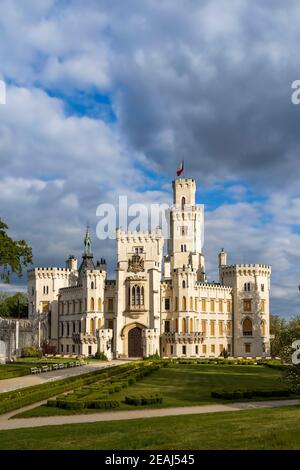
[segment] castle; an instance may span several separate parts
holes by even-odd
[[[219,254],[219,283],[207,283],[205,271],[205,260],[201,250],[204,226],[204,207],[195,203],[196,181],[189,178],[178,178],[173,183],[173,204],[167,212],[169,234],[167,254],[163,256],[164,239],[161,229],[144,232],[128,232],[117,229],[117,257],[116,280],[107,280],[107,269],[105,259],[94,262],[88,230],[84,241],[84,253],[78,269],[76,257],[71,256],[66,263],[66,268],[36,268],[28,271],[29,317],[33,318],[42,313],[49,315],[46,335],[60,354],[89,356],[101,351],[109,358],[146,357],[156,354],[166,357],[261,357],[270,355],[269,314],[270,266],[259,264],[227,265],[227,255],[222,248]]]

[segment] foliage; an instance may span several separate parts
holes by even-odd
[[[42,351],[32,346],[30,347],[26,347],[22,348],[21,353],[21,357],[25,357],[23,358],[30,357],[41,357],[42,355]]]
[[[103,361],[108,361],[108,359],[106,355],[104,354],[106,353],[100,352],[96,352],[96,354],[94,356],[95,359]]]
[[[161,404],[163,400],[162,396],[156,394],[154,395],[146,395],[129,396],[125,396],[125,400],[124,400],[126,404],[137,406],[142,406],[156,404]]]
[[[272,397],[286,397],[291,395],[292,391],[287,389],[281,390],[244,390],[222,391],[215,391],[211,392],[211,397],[214,398],[229,400],[243,399],[245,398],[249,399],[257,397],[261,398]]]
[[[13,240],[7,233],[8,226],[0,218],[0,266],[2,269],[0,273],[0,277],[4,282],[9,283],[12,272],[13,273],[20,277],[22,276],[22,268],[32,263],[32,250],[27,244],[26,240]]]
[[[270,318],[270,334],[274,336],[271,340],[271,353],[272,357],[277,357],[280,355],[281,343],[281,337],[285,329],[287,324],[286,320],[277,315],[272,315],[271,313]]]
[[[49,341],[45,340],[43,340],[41,347],[43,356],[44,355],[48,354],[52,355],[56,355],[57,354],[57,350],[56,346],[50,343]]]
[[[12,295],[7,293],[0,293],[0,316],[6,318],[4,317],[19,318],[28,318],[28,300],[27,295],[21,292],[18,292]]]

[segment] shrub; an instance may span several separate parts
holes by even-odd
[[[92,401],[86,402],[86,407],[90,409],[111,409],[119,407],[120,405],[119,401],[113,400],[94,400]]]
[[[23,347],[21,351],[21,357],[42,357],[42,351],[34,347]]]
[[[292,390],[288,390],[247,390],[241,391],[243,390],[225,391],[215,391],[211,392],[211,397],[214,398],[229,400],[245,398],[264,397],[262,398],[269,397],[286,397],[292,394]]]
[[[157,395],[141,396],[126,396],[124,400],[126,404],[137,406],[145,406],[143,405],[162,403],[163,399],[162,397],[156,394]]]
[[[108,361],[108,359],[106,355],[104,354],[106,353],[100,352],[96,352],[96,354],[94,356],[95,359],[104,361]]]

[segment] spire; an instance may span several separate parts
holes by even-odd
[[[85,234],[84,245],[84,256],[88,256],[92,257],[92,247],[91,236],[89,230],[89,226],[87,226],[86,235]]]

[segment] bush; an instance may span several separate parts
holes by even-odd
[[[142,406],[150,404],[155,404],[162,403],[163,399],[162,397],[156,394],[157,395],[141,396],[126,396],[124,402],[127,404],[137,406]]]
[[[220,391],[221,392],[215,391],[211,392],[211,397],[220,399],[229,400],[245,398],[264,397],[262,398],[271,397],[286,397],[292,394],[292,390],[288,390],[248,390]]]
[[[116,408],[120,406],[120,402],[115,400],[94,400],[92,401],[86,402],[86,408],[93,409],[111,409]]]
[[[106,353],[101,352],[97,352],[94,356],[95,359],[104,361],[108,361],[108,359],[106,355],[104,354]]]
[[[34,347],[23,347],[21,351],[21,357],[42,357],[42,351]]]

